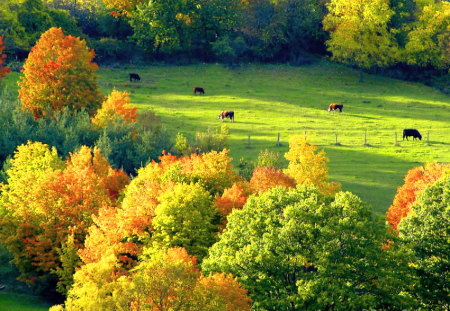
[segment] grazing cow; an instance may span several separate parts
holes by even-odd
[[[418,130],[414,129],[404,129],[403,132],[403,141],[406,138],[408,141],[408,137],[413,137],[413,141],[414,140],[417,138],[419,138],[420,141],[422,138],[422,136]]]
[[[223,122],[225,118],[229,118],[233,123],[234,121],[234,111],[225,111],[221,112],[218,116],[219,119],[222,119],[222,123]]]
[[[343,108],[343,104],[337,104],[333,103],[329,105],[328,112],[335,111],[335,110],[339,110],[340,114],[342,112]]]
[[[196,93],[198,92],[200,94],[204,95],[205,93],[204,88],[200,87],[195,87],[193,88],[194,92],[194,95],[198,94]]]
[[[139,81],[141,80],[140,76],[136,73],[129,73],[129,76],[130,82],[135,81]]]

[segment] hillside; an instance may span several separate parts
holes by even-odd
[[[196,131],[205,131],[209,128],[221,126],[217,116],[222,110],[235,110],[235,123],[226,122],[230,130],[230,153],[236,164],[240,158],[254,159],[262,148],[283,153],[287,151],[287,142],[289,135],[306,133],[312,143],[322,147],[330,159],[330,178],[342,182],[344,190],[352,191],[374,206],[375,212],[384,213],[407,170],[426,161],[446,162],[450,161],[450,106],[450,98],[433,89],[420,84],[390,79],[378,76],[366,75],[364,83],[358,82],[358,72],[343,66],[323,61],[309,66],[293,67],[282,65],[248,65],[235,69],[228,69],[221,65],[159,66],[118,69],[101,68],[99,72],[99,82],[105,94],[114,88],[131,92],[132,103],[143,109],[153,109],[162,119],[164,126],[172,133],[182,132],[192,138]],[[403,128],[416,128],[423,134],[423,141],[401,141]],[[343,113],[327,113],[326,108],[332,102],[345,104]],[[143,79],[139,82],[129,82],[128,77],[129,72],[137,72]],[[205,87],[206,94],[194,96],[192,90],[195,85]],[[12,89],[18,75],[11,75],[4,80]],[[275,146],[278,133],[280,132],[282,147]],[[335,146],[336,134],[340,144]],[[394,145],[397,132],[398,146]],[[248,135],[250,135],[250,148],[248,144]]]

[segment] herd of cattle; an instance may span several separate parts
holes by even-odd
[[[409,137],[413,137],[413,141],[417,139],[422,140],[422,136],[417,129],[403,129],[403,140],[406,138],[407,141]],[[235,115],[234,111],[222,111],[218,116],[219,119],[222,119],[222,123],[226,118],[229,118],[231,122],[234,122],[234,115]],[[330,112],[339,110],[339,113],[342,113],[344,106],[345,105],[341,104],[331,103],[326,111]],[[198,94],[203,95],[205,94],[205,88],[197,86],[193,88],[194,96]],[[135,73],[129,73],[129,78],[130,82],[137,81],[141,81],[139,74]]]

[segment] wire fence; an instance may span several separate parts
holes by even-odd
[[[311,143],[320,146],[329,146],[333,145],[340,146],[376,146],[380,147],[397,146],[404,146],[416,144],[424,145],[445,144],[450,145],[450,128],[440,128],[438,129],[420,130],[423,139],[414,139],[413,137],[403,138],[403,130],[398,130],[394,129],[390,130],[351,129],[341,129],[337,130],[321,129],[308,129],[296,131],[292,131],[288,133],[275,133],[272,135],[273,139],[269,138],[269,142],[266,134],[261,134],[257,133],[253,134],[249,132],[245,141],[246,148],[255,148],[264,147],[268,144],[272,146],[286,146],[288,142],[288,136],[295,135],[305,135]]]

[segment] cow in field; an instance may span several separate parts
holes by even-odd
[[[129,76],[130,82],[135,81],[139,81],[141,80],[140,76],[136,73],[129,73]]]
[[[343,108],[343,104],[337,104],[334,103],[330,104],[328,108],[328,112],[339,110],[340,114],[342,112]]]
[[[422,136],[418,130],[414,129],[404,129],[403,132],[403,141],[406,137],[406,140],[408,140],[408,137],[413,137],[413,139],[414,141],[417,137],[420,141],[422,138]]]
[[[225,118],[229,118],[233,123],[234,121],[234,111],[225,111],[221,112],[218,116],[219,119],[222,119],[222,123],[223,122]]]
[[[193,87],[194,93],[195,96],[197,93],[204,95],[205,93],[204,88],[200,87]]]

